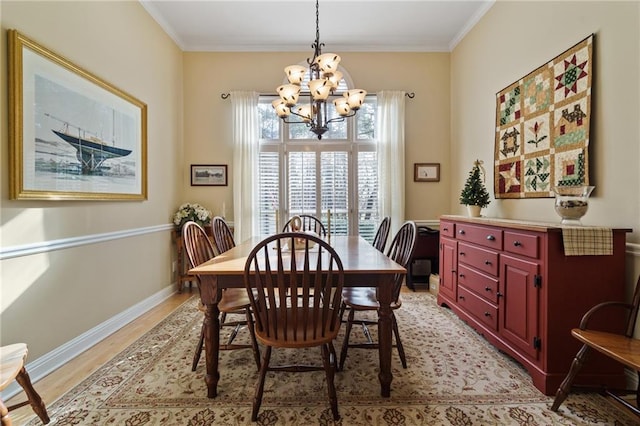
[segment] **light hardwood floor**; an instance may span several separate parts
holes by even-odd
[[[34,387],[47,405],[51,403],[70,390],[157,324],[193,295],[198,293],[196,289],[185,286],[183,293],[176,293],[146,313],[61,367],[35,383]],[[28,404],[27,406],[9,412],[14,425],[22,425],[36,416]],[[5,402],[7,406],[25,400],[24,392]]]

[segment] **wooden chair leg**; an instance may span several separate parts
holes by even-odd
[[[342,371],[345,362],[349,344],[349,339],[353,323],[354,317],[354,313],[355,313],[354,309],[350,309],[349,311],[345,333],[340,356],[340,360],[338,366],[338,371]]]
[[[392,322],[393,332],[395,336],[396,342],[396,344],[403,368],[407,369],[407,365],[406,358],[403,346],[400,338],[398,325],[395,316],[392,312]]]
[[[339,314],[339,316],[342,324],[344,322],[343,317],[346,310],[346,305],[344,302],[342,302],[340,307]]]
[[[326,375],[326,380],[327,382],[328,394],[334,421],[338,421],[340,417],[338,410],[338,406],[337,395],[334,382],[335,370],[335,364],[332,360],[331,350],[327,344],[321,346],[322,358]]]
[[[223,326],[226,321],[227,312],[222,312],[221,314],[220,321],[220,328],[221,330]]]
[[[203,348],[204,344],[204,335],[205,329],[204,320],[203,323],[201,327],[201,330],[199,340],[195,350],[193,359],[192,364],[192,371],[196,371]]]
[[[258,379],[256,385],[252,413],[251,421],[257,421],[262,399],[266,374],[269,365],[272,347],[267,346],[265,350],[264,356]]]
[[[589,353],[589,346],[583,345],[576,355],[572,362],[570,370],[558,389],[553,403],[551,407],[551,411],[557,411],[559,407],[567,397],[571,389],[572,384],[576,376],[584,364]]]
[[[258,371],[261,368],[260,353],[255,334],[253,317],[250,309],[248,308],[244,311],[246,311],[246,318],[248,329],[250,336],[254,357]]]
[[[640,372],[638,372],[638,386],[636,390],[636,405],[640,410]]]
[[[9,416],[8,410],[3,401],[0,398],[0,421],[2,426],[12,426],[12,422],[10,417]]]
[[[48,424],[50,421],[45,405],[38,393],[37,393],[33,387],[29,376],[25,368],[23,367],[16,377],[16,381],[18,382],[25,392],[27,396],[29,403],[34,411],[38,416],[44,424]]]

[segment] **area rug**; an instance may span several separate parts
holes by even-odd
[[[330,412],[323,372],[289,373],[268,373],[258,425],[305,425],[309,424],[374,425],[638,425],[638,419],[598,394],[571,394],[556,414],[549,410],[552,399],[539,392],[524,369],[510,358],[496,350],[448,310],[437,305],[433,294],[422,292],[403,295],[404,303],[397,315],[409,367],[403,370],[395,350],[392,358],[393,378],[391,398],[381,398],[377,373],[377,350],[350,349],[343,371],[335,374],[341,420],[334,424]],[[72,390],[48,406],[53,425],[233,425],[250,424],[251,408],[257,371],[250,350],[222,351],[220,358],[221,377],[216,399],[208,399],[204,378],[204,356],[195,372],[191,371],[192,356],[202,321],[202,315],[197,309],[197,300],[194,296],[155,327]],[[319,349],[305,351],[273,350],[272,363],[291,359],[321,362]],[[354,328],[352,339],[363,338],[361,331]],[[249,340],[245,329],[237,336]],[[39,420],[33,419],[28,425],[39,425]],[[336,347],[339,352],[340,335]]]

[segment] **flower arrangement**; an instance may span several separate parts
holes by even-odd
[[[173,222],[177,229],[181,229],[184,224],[189,221],[194,221],[201,225],[206,225],[210,223],[212,219],[212,212],[201,205],[197,203],[186,203],[181,205],[173,217]]]

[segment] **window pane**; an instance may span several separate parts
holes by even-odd
[[[260,124],[260,138],[266,140],[278,140],[279,138],[280,125],[281,121],[277,116],[274,109],[271,104],[271,99],[267,99],[268,102],[263,102],[262,98],[258,105],[258,109]]]
[[[374,99],[368,97],[356,115],[357,125],[357,139],[362,140],[362,139],[373,140],[375,137],[375,129],[376,115],[377,103]]]
[[[348,152],[321,152],[321,179],[322,221],[327,227],[327,211],[331,209],[331,235],[349,235],[348,218],[349,207],[348,180],[349,176],[348,163]]]
[[[359,230],[359,234],[368,241],[372,242],[380,220],[378,209],[378,183],[377,152],[358,152],[358,204],[359,216],[358,220]]]
[[[289,217],[301,214],[316,214],[316,152],[291,152],[289,155],[289,175],[288,179],[289,191]]]
[[[260,169],[259,178],[258,208],[259,212],[259,224],[258,228],[261,235],[269,235],[279,231],[275,229],[276,220],[275,217],[275,212],[279,204],[279,156],[278,152],[262,152],[259,156],[259,165]]]

